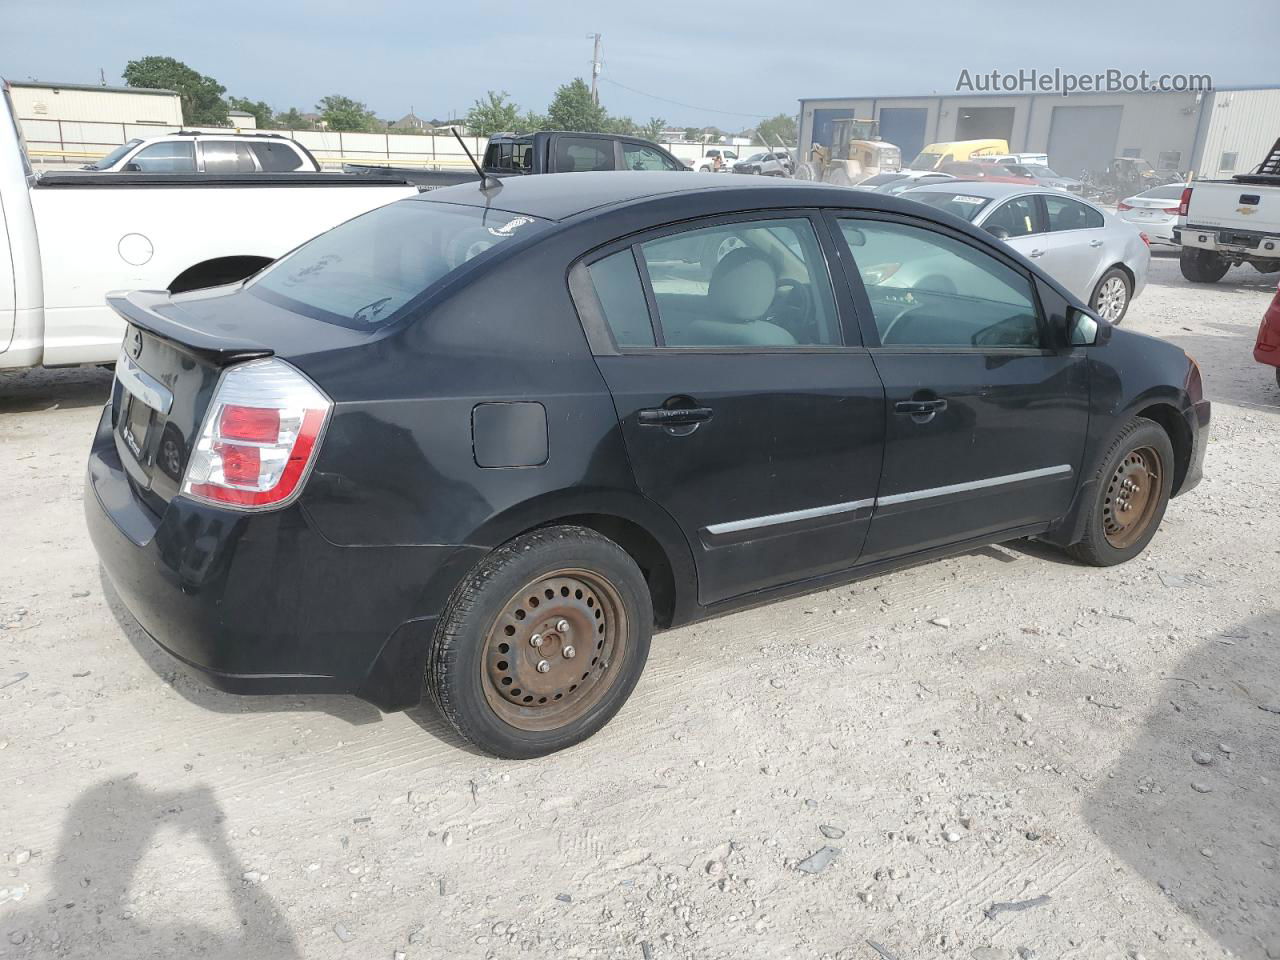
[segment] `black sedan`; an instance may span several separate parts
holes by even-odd
[[[724,183],[640,173],[588,173],[444,188],[367,213],[311,241],[243,284],[183,294],[136,293],[111,299],[128,323],[112,396],[92,444],[84,502],[95,547],[120,597],[155,641],[222,689],[244,692],[350,691],[386,709],[407,708],[427,694],[465,738],[503,757],[543,755],[589,737],[615,714],[639,680],[653,631],[989,543],[1036,536],[1086,563],[1110,566],[1140,554],[1157,530],[1169,499],[1199,482],[1209,419],[1197,365],[1180,348],[1103,323],[1035,266],[967,222],[911,201],[805,182],[735,177]]]

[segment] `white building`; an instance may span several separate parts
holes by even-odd
[[[938,96],[810,98],[800,100],[800,143],[805,154],[814,142],[830,146],[833,121],[851,117],[880,120],[880,137],[900,147],[906,164],[928,143],[985,138],[1007,139],[1013,152],[1047,152],[1051,166],[1066,176],[1079,176],[1082,171],[1101,171],[1116,157],[1142,157],[1161,170],[1193,171],[1203,177],[1228,176],[1254,168],[1280,135],[1280,86],[1218,89],[1201,92],[1155,92],[1076,94],[951,94]]]

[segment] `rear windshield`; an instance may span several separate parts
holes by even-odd
[[[1145,199],[1158,199],[1167,200],[1180,199],[1184,188],[1182,183],[1157,187],[1143,192],[1136,196]]]
[[[976,196],[959,191],[912,190],[902,195],[907,199],[926,204],[943,210],[962,219],[972,222],[978,213],[991,202],[989,198]]]
[[[342,224],[307,243],[261,272],[247,287],[249,292],[299,314],[354,329],[373,329],[396,319],[403,307],[471,260],[482,257],[491,249],[518,237],[525,238],[546,228],[547,222],[532,217],[493,209],[405,199],[380,208]]]

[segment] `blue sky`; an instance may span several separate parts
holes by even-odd
[[[113,84],[128,60],[151,54],[174,56],[220,81],[231,94],[308,111],[323,94],[340,93],[364,101],[381,117],[396,118],[413,109],[422,117],[460,115],[489,88],[507,90],[522,107],[543,110],[560,82],[590,73],[591,31],[604,34],[602,100],[612,113],[733,129],[752,125],[754,116],[796,112],[799,97],[952,92],[960,72],[1057,68],[1082,73],[1115,68],[1130,71],[1209,73],[1219,86],[1280,82],[1280,63],[1275,54],[1277,0],[1239,0],[1210,7],[1196,0],[1045,2],[998,0],[890,3],[861,0],[712,0],[634,0],[585,4],[540,0],[525,3],[403,0],[221,0],[197,5],[171,1],[0,0],[0,77],[96,83],[100,66]]]

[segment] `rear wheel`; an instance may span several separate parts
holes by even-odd
[[[1128,275],[1119,268],[1112,268],[1105,273],[1096,287],[1091,300],[1091,306],[1102,318],[1113,324],[1119,324],[1127,311],[1131,294],[1131,285]]]
[[[1199,283],[1211,283],[1219,281],[1226,273],[1230,265],[1227,261],[1213,251],[1184,247],[1180,253],[1179,262],[1181,272],[1185,279]]]
[[[482,561],[456,590],[439,624],[427,659],[426,688],[442,713],[464,738],[490,753],[509,758],[535,757],[560,750],[591,736],[608,722],[630,695],[647,660],[653,617],[648,586],[634,561],[618,545],[591,530],[574,526],[558,526],[532,531],[500,547]]]
[[[1098,566],[1109,566],[1128,561],[1143,551],[1154,535],[1163,517],[1172,489],[1174,457],[1170,438],[1158,424],[1144,418],[1134,418],[1127,423],[1109,447],[1095,474],[1096,488],[1086,521],[1083,539],[1067,549],[1079,561]]]

